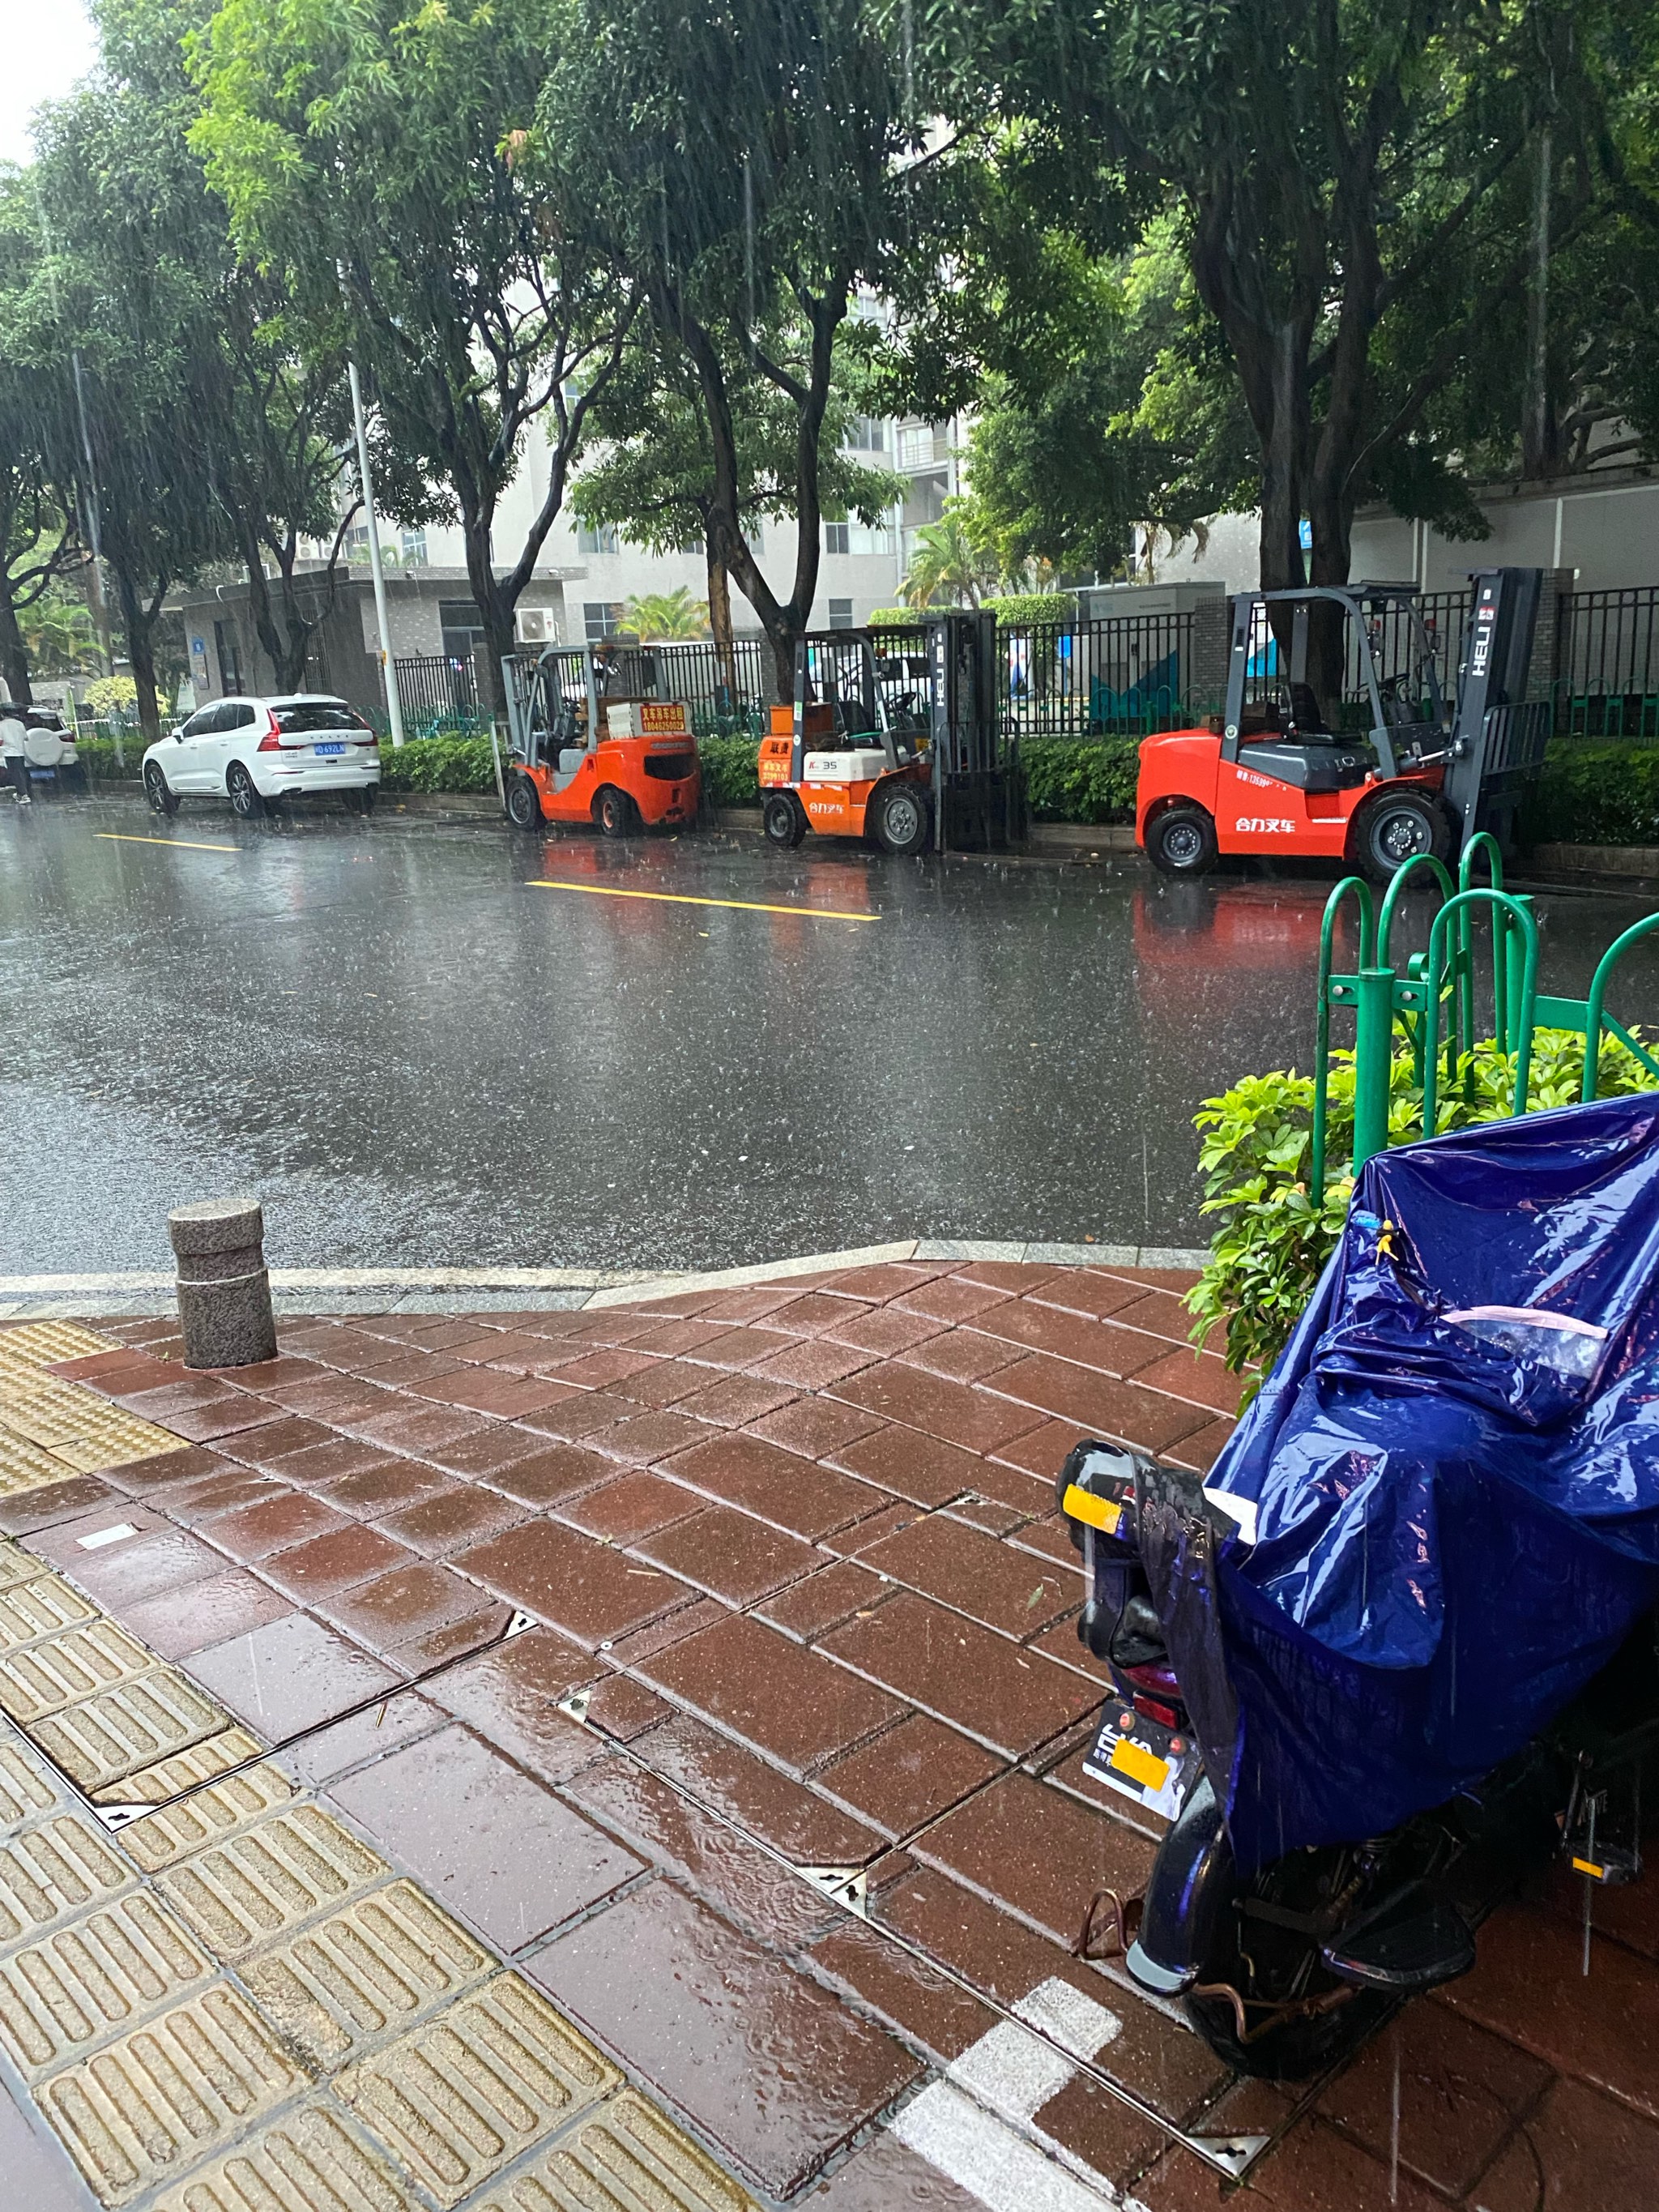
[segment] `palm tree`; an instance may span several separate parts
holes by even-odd
[[[626,624],[645,641],[674,641],[701,639],[709,635],[709,611],[706,601],[693,599],[689,586],[681,586],[671,592],[644,594],[630,599],[626,605]]]
[[[995,556],[972,544],[958,505],[950,501],[939,520],[917,529],[915,545],[900,592],[907,605],[919,609],[935,604],[962,605],[977,609],[983,592],[995,585],[998,565]]]

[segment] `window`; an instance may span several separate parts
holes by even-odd
[[[256,709],[249,704],[232,705],[223,709],[223,719],[219,726],[227,732],[252,726],[257,719]]]
[[[424,566],[428,559],[425,529],[404,529],[400,532],[399,546],[402,563],[405,566]]]
[[[849,525],[846,520],[825,521],[824,527],[824,552],[829,555],[847,555],[849,551]]]
[[[579,553],[591,555],[615,555],[621,549],[617,526],[609,524],[593,525],[580,523],[577,535]]]
[[[450,659],[471,660],[476,648],[487,643],[487,635],[476,606],[470,601],[438,603],[442,653]]]
[[[881,419],[858,416],[853,418],[848,428],[844,442],[847,448],[856,451],[881,452],[885,450],[885,424]]]
[[[227,694],[239,693],[244,689],[238,637],[234,625],[220,618],[214,623],[215,642],[222,689]]]
[[[343,701],[309,701],[271,709],[279,731],[289,734],[323,731],[361,731],[369,726],[362,716]]]
[[[832,629],[849,629],[854,627],[853,611],[854,604],[850,598],[830,598],[828,602],[828,613],[829,627]]]
[[[625,605],[623,602],[584,603],[584,623],[586,641],[590,643],[599,642],[618,630],[625,617]]]
[[[204,709],[190,717],[183,726],[180,734],[185,738],[192,738],[212,733],[222,726],[219,718],[221,709],[216,706]]]

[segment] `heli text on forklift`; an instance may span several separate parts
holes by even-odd
[[[1510,845],[1524,788],[1540,767],[1551,728],[1551,703],[1525,699],[1543,571],[1499,567],[1471,572],[1474,596],[1454,702],[1444,697],[1416,585],[1375,582],[1240,594],[1233,599],[1225,706],[1218,724],[1149,736],[1139,747],[1136,842],[1165,875],[1198,876],[1224,854],[1348,861],[1379,884],[1419,853],[1443,859],[1483,828]]]

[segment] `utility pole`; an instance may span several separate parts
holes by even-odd
[[[365,508],[374,592],[392,739],[394,748],[400,748],[404,741],[400,698],[394,656],[392,653],[383,567],[368,453],[360,378],[355,357],[347,361],[359,463],[360,482]]]

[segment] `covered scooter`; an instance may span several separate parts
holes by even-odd
[[[1342,1241],[1291,1342],[1211,1474],[1203,1480],[1103,1446],[1079,1446],[1061,1477],[1062,1504],[1091,1559],[1091,1598],[1080,1632],[1110,1663],[1123,1698],[1104,1715],[1094,1771],[1176,1820],[1161,1849],[1129,1967],[1149,1988],[1182,1996],[1216,2049],[1256,2072],[1308,2072],[1364,2033],[1385,2003],[1468,1969],[1471,1927],[1521,1865],[1601,1822],[1603,1849],[1581,1859],[1598,1878],[1635,1871],[1636,1833],[1606,1849],[1659,1720],[1653,1609],[1659,1598],[1659,1096],[1645,1094],[1489,1124],[1376,1156],[1363,1170]],[[1160,1763],[1173,1798],[1146,1794]]]

